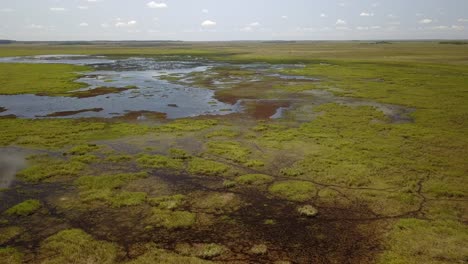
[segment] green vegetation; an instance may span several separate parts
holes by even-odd
[[[199,158],[194,158],[189,162],[188,167],[188,172],[195,175],[200,175],[215,176],[220,175],[228,171],[228,166],[218,162]]]
[[[181,206],[185,203],[186,199],[186,196],[181,194],[176,194],[178,195],[166,196],[159,197],[153,198],[149,198],[148,201],[150,205],[155,206],[161,209],[165,209],[172,210],[177,208]]]
[[[182,255],[193,256],[201,258],[208,259],[221,255],[229,250],[224,246],[218,244],[212,243],[208,244],[196,244],[192,245],[188,244],[178,244],[176,247],[176,251]]]
[[[465,245],[468,243],[468,232],[465,225],[457,222],[440,220],[436,221],[429,221],[410,218],[399,220],[390,233],[390,237],[387,243],[389,248],[382,256],[379,263],[386,264],[409,264],[424,263],[439,264],[462,263],[467,260],[468,250]]]
[[[23,229],[19,227],[15,226],[8,226],[10,227],[6,227],[0,228],[0,245],[6,244],[6,243],[12,239],[13,239],[19,235],[23,232]]]
[[[180,170],[184,168],[184,163],[180,160],[179,159],[175,159],[160,155],[142,155],[136,160],[139,165],[145,168],[158,169],[164,169],[162,168],[169,169]]]
[[[49,237],[41,243],[39,254],[39,258],[41,259],[41,263],[48,264],[71,263],[81,264],[96,263],[110,264],[115,262],[117,255],[117,246],[108,242],[95,240],[92,236],[79,229],[70,229],[61,231],[58,233]]]
[[[216,130],[205,135],[206,138],[215,138],[219,137],[232,138],[238,137],[240,134],[241,133],[231,130],[227,129],[224,129],[220,130]]]
[[[197,257],[184,256],[164,250],[156,248],[154,245],[149,245],[147,251],[142,255],[135,259],[125,264],[145,264],[154,263],[177,264],[184,263],[187,264],[208,264],[213,262],[196,258]]]
[[[219,123],[215,120],[204,120],[206,119],[200,120],[179,119],[164,125],[158,128],[160,132],[191,132],[203,130],[209,128],[218,124]]]
[[[23,260],[23,254],[16,249],[11,247],[7,247],[5,248],[0,248],[0,263],[5,264],[19,264],[23,263],[22,258]]]
[[[22,202],[6,210],[5,212],[7,215],[26,216],[32,214],[41,208],[42,206],[41,202],[38,200],[29,199]]]
[[[258,255],[262,255],[267,253],[268,249],[268,247],[264,244],[257,244],[253,246],[252,247],[250,250],[251,253]]]
[[[83,176],[75,180],[75,184],[80,188],[80,199],[85,202],[102,201],[109,204],[114,207],[119,207],[137,205],[146,201],[147,194],[144,192],[133,192],[121,191],[120,189],[131,181],[147,177],[147,172],[142,172],[138,173],[125,173],[108,175],[94,176]]]
[[[246,162],[251,150],[247,148],[243,147],[240,143],[232,141],[211,141],[207,143],[208,153],[220,156],[226,159],[242,163]]]
[[[310,199],[315,196],[316,188],[314,184],[309,182],[299,181],[283,181],[275,183],[269,187],[269,191],[274,195],[288,200],[295,201],[305,201]]]
[[[169,151],[170,157],[174,159],[179,159],[183,160],[190,159],[191,157],[191,155],[184,150],[182,149],[171,148]]]
[[[38,157],[33,157],[33,165],[23,170],[18,173],[18,177],[23,180],[29,182],[37,182],[54,179],[68,178],[73,177],[79,176],[82,171],[87,167],[82,161],[84,160],[75,160],[69,161],[58,159],[53,159],[48,157],[40,156]]]
[[[85,85],[73,81],[78,79],[79,75],[77,72],[89,70],[89,68],[82,66],[78,66],[55,64],[43,64],[39,65],[35,64],[18,64],[16,63],[10,64],[0,63],[0,94],[31,94],[54,95],[62,95],[67,92],[81,88]]]
[[[272,182],[274,178],[268,175],[260,174],[247,174],[245,175],[244,175],[237,177],[235,181],[240,184],[251,185],[260,185]]]
[[[220,213],[234,211],[238,209],[241,205],[240,200],[235,194],[231,193],[207,193],[209,194],[199,195],[194,199],[192,199],[192,207],[196,208],[208,213]]]
[[[152,215],[149,220],[151,224],[154,224],[159,227],[163,227],[169,229],[188,228],[195,224],[196,220],[196,214],[186,211],[174,211],[165,209],[153,208],[152,211]]]

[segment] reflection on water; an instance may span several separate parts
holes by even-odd
[[[129,112],[138,111],[149,111],[166,113],[168,118],[178,118],[202,115],[224,115],[240,111],[240,107],[220,102],[213,98],[214,92],[210,90],[175,84],[157,78],[166,74],[185,74],[193,72],[203,72],[216,64],[212,63],[203,63],[196,61],[161,61],[151,58],[128,58],[115,60],[100,56],[62,55],[42,55],[44,56],[22,57],[0,58],[0,62],[19,63],[58,63],[78,65],[87,65],[93,67],[94,71],[88,73],[77,81],[89,85],[82,91],[101,87],[107,87],[124,88],[130,86],[137,87],[130,90],[122,89],[122,92],[86,98],[40,96],[34,95],[6,95],[0,96],[0,106],[7,108],[0,115],[15,115],[22,118],[40,118],[58,112],[71,112],[86,109],[102,108],[102,111],[89,111],[81,112],[65,117],[110,117],[121,116]]]

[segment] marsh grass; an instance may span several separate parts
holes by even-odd
[[[316,193],[316,188],[314,184],[309,182],[299,181],[283,181],[272,184],[269,188],[269,192],[274,195],[288,200],[295,201],[306,201],[314,197]]]
[[[26,216],[32,214],[38,210],[42,207],[42,203],[38,200],[30,199],[22,202],[12,207],[5,211],[6,215],[21,216]]]

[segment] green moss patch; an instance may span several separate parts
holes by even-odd
[[[239,197],[232,193],[209,193],[207,194],[202,194],[198,195],[194,198],[193,198],[191,203],[192,207],[205,212],[212,213],[220,213],[234,211],[240,207],[241,203]]]
[[[169,229],[188,228],[194,225],[196,221],[196,214],[186,211],[175,211],[164,209],[156,208],[152,208],[152,215],[149,220],[151,224],[153,224],[159,227],[163,227]]]
[[[26,216],[31,214],[35,212],[41,208],[42,206],[41,202],[39,200],[29,199],[31,200],[26,200],[6,210],[5,212],[7,215]]]
[[[208,142],[207,147],[207,152],[213,154],[221,156],[226,159],[241,163],[247,162],[248,157],[251,152],[248,148],[244,147],[238,142],[226,141],[211,141],[213,142]]]
[[[184,165],[184,163],[179,159],[175,159],[161,155],[146,155],[146,154],[141,156],[136,160],[139,165],[145,168],[158,169],[170,169],[179,170],[183,169]]]
[[[20,227],[14,226],[8,226],[10,227],[6,227],[0,228],[0,245],[6,244],[9,241],[20,235],[23,231],[24,230]]]
[[[248,174],[237,177],[235,180],[237,183],[247,185],[260,185],[272,182],[274,178],[268,175],[260,174]]]
[[[276,196],[289,200],[294,201],[305,201],[310,199],[315,196],[316,188],[314,184],[309,182],[301,181],[285,181],[279,182],[274,184],[269,187],[269,192]]]
[[[208,264],[213,262],[195,257],[185,256],[168,251],[161,249],[156,248],[154,245],[150,245],[145,253],[134,260],[128,262],[125,264],[144,264],[155,263],[174,264],[178,264],[182,263],[187,264]]]
[[[183,205],[186,201],[186,196],[181,194],[176,194],[178,195],[166,196],[159,197],[153,198],[149,198],[148,201],[150,205],[157,207],[161,209],[167,209],[172,210],[177,208]]]
[[[7,248],[0,248],[0,262],[6,264],[19,264],[23,263],[23,255],[21,252],[14,248],[10,247],[5,247]]]
[[[406,264],[429,263],[439,264],[462,263],[467,259],[468,253],[467,247],[465,246],[468,242],[468,233],[466,225],[458,222],[441,220],[433,221],[414,219],[402,219],[397,222],[390,234],[389,240],[387,242],[388,249],[381,257],[378,263],[387,264]]]
[[[58,233],[49,237],[42,242],[39,251],[39,259],[41,259],[41,263],[48,264],[70,263],[83,264],[95,263],[110,264],[115,263],[118,249],[113,243],[96,240],[90,235],[79,229],[70,229],[61,231]]]
[[[185,244],[180,244],[176,245],[176,249],[175,250],[182,255],[193,256],[201,258],[208,259],[218,256],[219,256],[229,251],[225,246],[213,243],[206,244],[202,243],[190,245],[191,244],[187,244],[183,243]]]
[[[55,159],[47,157],[38,157],[33,159],[33,165],[28,167],[17,174],[18,177],[23,180],[29,182],[39,182],[47,180],[68,178],[75,177],[82,173],[87,166],[84,162],[76,160],[66,161],[68,160]]]
[[[214,176],[221,175],[224,173],[228,171],[229,167],[221,163],[214,161],[204,159],[200,158],[193,158],[189,163],[187,169],[189,173],[196,175],[201,175]]]

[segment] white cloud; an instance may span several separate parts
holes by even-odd
[[[257,27],[261,25],[260,24],[259,22],[252,22],[254,23],[250,23],[249,26],[253,27]]]
[[[90,8],[87,6],[78,6],[77,8],[81,10],[86,10]]]
[[[323,13],[319,15],[321,16],[320,17],[324,18],[328,17],[328,15]]]
[[[28,28],[35,29],[43,29],[44,27],[44,26],[36,24],[32,24],[28,26]]]
[[[207,9],[202,9],[202,13],[209,13],[209,10]]]
[[[85,22],[83,22],[78,25],[81,27],[85,27],[89,26],[89,24]]]
[[[425,18],[427,19],[423,19],[418,22],[421,24],[429,24],[433,22],[433,20],[431,19]]]
[[[150,1],[152,2],[147,3],[147,7],[157,9],[167,8],[168,7],[166,3],[158,3],[154,1]]]
[[[253,30],[253,28],[249,26],[247,26],[245,27],[240,29],[240,31],[247,32],[252,32]]]
[[[463,26],[457,25],[453,25],[452,24],[451,29],[456,30],[463,30],[466,28]]]
[[[460,30],[464,30],[465,28],[464,26],[456,25],[449,26],[441,25],[440,26],[436,26],[431,28],[431,29],[438,30],[455,30],[459,31]]]
[[[395,19],[398,17],[396,15],[392,14],[388,14],[387,17],[391,19]]]
[[[399,21],[392,21],[386,24],[390,25],[401,25],[401,22]]]
[[[130,20],[132,21],[124,22],[120,21],[115,24],[116,27],[128,27],[136,25],[138,23],[134,20]],[[118,20],[120,20],[119,18]]]
[[[336,25],[346,25],[347,23],[345,20],[339,19],[336,21]]]
[[[209,20],[206,20],[202,22],[201,25],[201,26],[206,27],[211,27],[216,26],[217,23],[213,21]]]
[[[13,12],[14,10],[10,8],[2,8],[1,10],[0,8],[0,12]]]
[[[362,17],[373,17],[374,15],[374,13],[361,12],[360,15]]]
[[[284,15],[280,17],[283,19],[288,19],[288,16]]]
[[[461,18],[457,20],[459,21],[457,22],[466,23],[468,22],[468,18]]]
[[[110,27],[109,24],[105,23],[102,23],[101,26],[103,28],[109,28]]]
[[[98,2],[100,0],[85,0],[88,2]]]
[[[349,28],[345,26],[340,26],[336,27],[336,30],[349,30]]]
[[[67,9],[60,7],[52,7],[51,6],[50,11],[57,12],[67,11],[65,10]]]
[[[369,27],[358,26],[357,28],[356,26],[356,29],[361,31],[368,30],[369,30]]]

